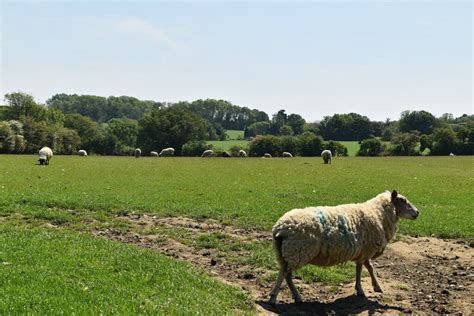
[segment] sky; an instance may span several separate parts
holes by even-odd
[[[473,113],[473,1],[331,1],[304,2],[266,1],[174,1],[18,1],[0,0],[0,104],[5,93],[20,91],[32,94],[41,104],[56,93],[127,96],[163,102],[190,101],[209,98],[223,99],[238,105],[262,110],[271,115],[281,109],[302,115],[307,121],[315,121],[336,113],[356,112],[375,120],[398,119],[403,110],[426,110],[438,116],[448,112],[456,116]]]

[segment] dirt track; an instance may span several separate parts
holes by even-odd
[[[208,271],[223,282],[240,287],[249,293],[254,298],[259,314],[335,314],[339,315],[350,314],[398,314],[402,313],[429,314],[455,314],[472,315],[474,311],[474,249],[461,241],[449,241],[428,237],[406,237],[389,245],[383,255],[374,262],[375,268],[384,293],[373,293],[368,276],[363,279],[363,284],[367,297],[363,298],[354,295],[353,283],[342,284],[336,288],[319,284],[308,284],[296,279],[295,284],[300,290],[304,303],[294,304],[286,285],[280,294],[278,304],[274,306],[267,304],[268,295],[273,284],[264,277],[267,272],[250,266],[243,266],[230,262],[224,258],[214,259],[213,249],[199,249],[181,243],[174,239],[158,234],[141,234],[134,232],[123,233],[108,229],[103,231],[93,231],[96,235],[109,239],[133,244],[152,249],[178,259],[188,261]],[[209,220],[200,222],[185,218],[159,218],[152,216],[131,215],[119,219],[145,227],[157,226],[184,229],[191,232],[213,231],[222,232],[234,238],[254,238],[258,240],[271,240],[271,233],[251,230],[238,229]],[[247,254],[238,252],[233,255],[244,256]]]

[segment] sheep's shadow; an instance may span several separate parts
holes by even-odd
[[[342,315],[357,314],[366,312],[370,315],[377,313],[375,312],[397,311],[401,313],[408,312],[406,308],[398,306],[392,306],[385,304],[381,304],[378,302],[367,298],[353,295],[347,297],[341,298],[329,303],[323,303],[315,301],[311,302],[284,304],[277,304],[273,305],[265,301],[257,301],[256,303],[266,310],[281,315]]]

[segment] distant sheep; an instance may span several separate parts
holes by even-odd
[[[292,158],[293,156],[291,153],[287,152],[283,152],[282,155],[282,157],[287,158]]]
[[[246,157],[247,157],[247,155],[246,151],[242,150],[239,150],[238,155],[238,156],[243,158]]]
[[[454,157],[455,155],[455,154],[451,152],[449,155],[449,156]]]
[[[168,148],[166,148],[162,150],[161,151],[159,154],[160,157],[165,157],[174,156],[175,152],[175,149],[170,147]]]
[[[150,154],[150,156],[154,157],[158,157],[159,156],[158,152],[155,151],[151,151]]]
[[[321,154],[321,156],[325,164],[331,164],[332,158],[332,154],[330,150],[323,150]]]
[[[272,158],[272,155],[269,153],[265,153],[263,157],[266,158]]]
[[[139,158],[141,155],[141,150],[140,148],[136,148],[134,152],[134,154],[135,158]]]
[[[210,158],[210,157],[214,157],[215,155],[214,151],[209,149],[210,150],[206,150],[203,152],[201,157]]]
[[[39,150],[39,158],[38,160],[40,165],[49,165],[49,161],[52,159],[53,155],[53,151],[48,147],[44,147]]]
[[[88,155],[86,150],[79,150],[78,153],[79,156],[87,156]]]
[[[394,238],[398,228],[398,223],[400,218],[415,220],[420,212],[406,198],[395,191],[391,193],[387,191],[363,203],[332,206],[311,207],[291,210],[282,216],[273,227],[273,244],[280,267],[280,272],[274,287],[270,294],[270,303],[275,303],[283,280],[286,279],[295,302],[301,302],[301,298],[292,280],[292,271],[309,264],[321,266],[332,266],[348,261],[354,261],[356,265],[356,279],[355,288],[358,295],[363,296],[364,292],[361,285],[361,278],[362,264],[366,267],[370,274],[373,288],[377,292],[382,292],[370,260],[381,255],[389,241]]]
[[[230,153],[226,151],[223,151],[222,153],[222,157],[227,158],[228,158],[232,157]]]

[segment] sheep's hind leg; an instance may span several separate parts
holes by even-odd
[[[357,296],[365,296],[365,294],[362,288],[361,281],[362,263],[360,263],[356,262],[356,279],[355,288]]]
[[[293,298],[294,299],[296,303],[298,303],[302,302],[302,299],[295,286],[293,282],[293,279],[292,272],[289,272],[286,276],[286,280],[292,294]]]
[[[279,274],[277,280],[276,279],[275,285],[270,293],[270,298],[269,303],[271,304],[275,304],[276,302],[277,297],[281,287],[281,285],[283,281],[288,273],[286,265],[280,268]]]
[[[367,269],[370,275],[372,283],[373,288],[375,292],[383,293],[383,292],[379,284],[376,276],[374,270],[372,263],[371,264],[370,260],[368,260],[364,262],[364,265]]]

